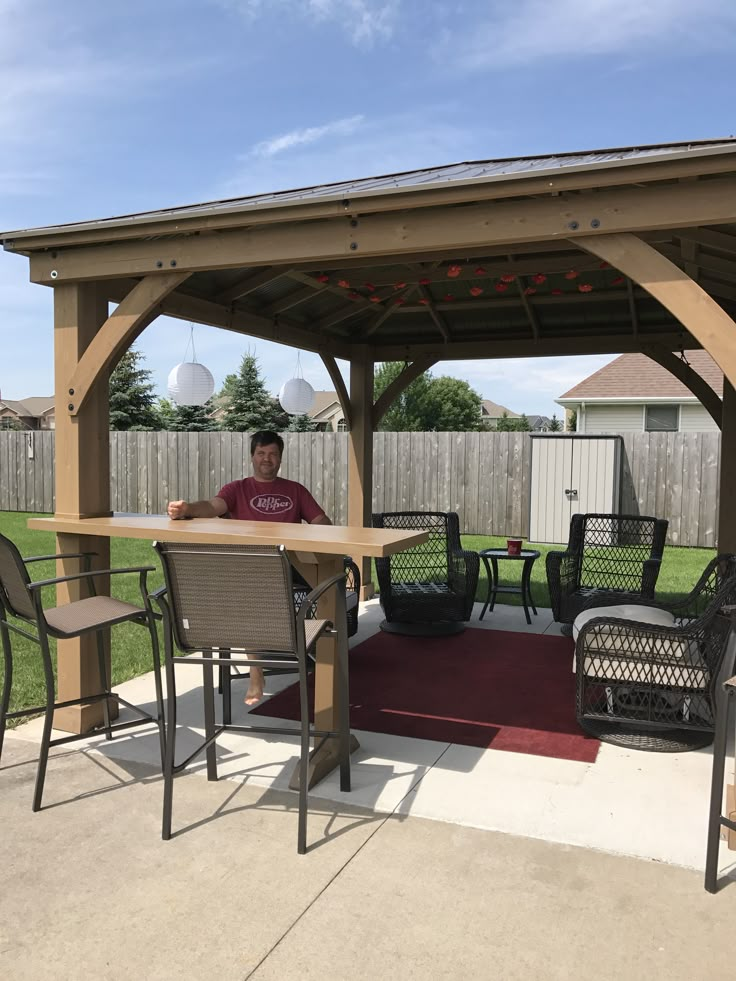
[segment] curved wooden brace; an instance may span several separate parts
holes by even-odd
[[[343,415],[348,430],[352,430],[352,409],[346,385],[339,368],[334,357],[324,354],[320,354],[321,358],[329,374],[337,393],[343,413]]]
[[[421,357],[407,365],[400,374],[386,389],[374,404],[372,414],[372,424],[375,431],[380,420],[394,401],[413,381],[438,362],[438,358],[426,356]]]
[[[75,416],[84,404],[101,373],[113,367],[130,344],[155,317],[155,307],[171,292],[189,277],[189,273],[167,273],[147,276],[134,286],[100,328],[78,362],[68,386],[69,414]]]
[[[668,309],[713,358],[732,384],[736,385],[736,323],[710,296],[681,269],[636,235],[629,233],[586,235],[575,238],[575,245],[601,258],[640,285]]]
[[[666,369],[683,383],[699,400],[709,413],[719,428],[722,428],[722,401],[717,394],[693,368],[662,345],[652,345],[641,348],[643,353]]]

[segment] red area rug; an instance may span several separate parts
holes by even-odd
[[[402,637],[381,632],[354,648],[350,654],[351,728],[376,732],[593,763],[600,743],[582,732],[575,720],[575,679],[572,669],[573,643],[569,638],[524,633],[469,629],[460,635],[438,638]],[[293,685],[252,710],[258,714],[298,720],[298,685]]]

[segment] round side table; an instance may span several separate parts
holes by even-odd
[[[497,594],[501,593],[521,595],[527,623],[531,625],[531,618],[529,612],[529,605],[537,616],[537,611],[531,594],[530,583],[532,566],[541,553],[537,550],[523,549],[519,555],[511,555],[505,548],[483,549],[478,553],[486,568],[488,579],[488,591],[486,601],[481,612],[479,619],[483,619],[487,609],[493,610]],[[519,586],[499,586],[498,565],[498,560],[522,561],[521,577]]]

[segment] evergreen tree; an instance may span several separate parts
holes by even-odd
[[[285,431],[296,432],[314,432],[317,426],[310,416],[306,414],[301,415],[293,415],[289,417],[289,423]]]
[[[169,431],[194,432],[214,431],[218,429],[217,424],[211,415],[214,407],[212,398],[203,405],[179,405],[171,402],[167,399],[160,399],[159,404],[159,416],[161,420],[161,427]]]
[[[240,370],[236,376],[227,376],[222,392],[225,411],[221,423],[221,428],[228,431],[251,432],[264,429],[280,430],[288,424],[288,418],[274,398],[270,396],[261,377],[257,360],[254,354],[245,354],[242,359]]]
[[[156,430],[161,426],[155,404],[154,387],[150,380],[151,371],[142,367],[143,355],[132,348],[124,354],[111,374],[109,384],[110,408],[109,412],[110,428],[117,431],[149,431]]]
[[[559,432],[562,430],[562,426],[561,421],[557,418],[556,414],[553,414],[548,427],[550,432]]]

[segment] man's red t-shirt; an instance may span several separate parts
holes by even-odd
[[[279,477],[270,482],[262,482],[250,477],[228,483],[216,495],[226,503],[230,517],[234,519],[299,523],[303,520],[309,523],[325,513],[305,487],[298,482]]]

